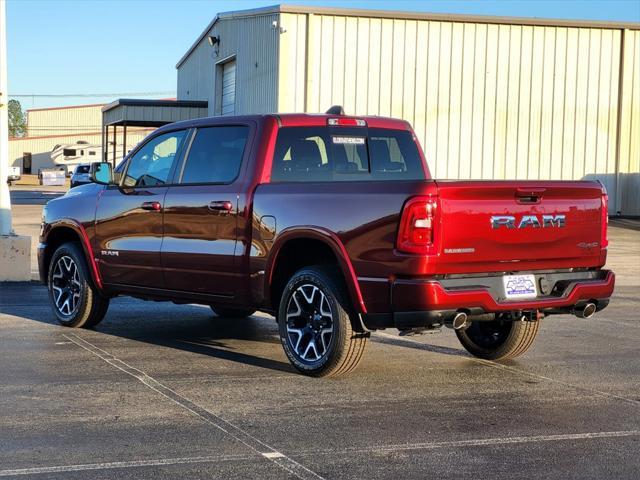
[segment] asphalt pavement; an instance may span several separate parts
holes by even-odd
[[[12,205],[45,205],[49,200],[63,195],[67,191],[67,187],[50,186],[41,186],[37,187],[33,186],[20,185],[18,186],[11,186],[10,193],[11,201]]]
[[[359,368],[350,375],[335,379],[309,379],[293,371],[282,352],[273,318],[260,314],[244,320],[219,319],[206,307],[115,298],[104,321],[93,330],[75,330],[58,326],[52,317],[45,288],[35,283],[0,284],[0,477],[46,479],[248,478],[265,479],[462,479],[640,479],[640,232],[612,224],[609,265],[618,273],[618,287],[609,307],[589,321],[563,315],[545,319],[535,344],[524,357],[508,362],[479,361],[466,354],[451,330],[418,337],[399,337],[394,329],[374,334]],[[27,205],[16,208],[14,219],[33,214]]]

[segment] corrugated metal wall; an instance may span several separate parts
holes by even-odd
[[[28,128],[28,135],[33,136],[61,135],[100,130],[101,126],[101,109],[103,104],[88,105],[68,107],[37,109],[33,109],[27,110]]]
[[[215,96],[222,89],[216,88],[216,81],[222,82],[221,68],[217,67],[216,63],[236,55],[236,83],[235,114],[264,113],[273,112],[277,110],[278,36],[278,29],[273,27],[273,22],[278,20],[278,14],[268,14],[236,18],[220,18],[207,35],[220,36],[220,47],[211,47],[205,37],[178,69],[178,100],[205,100],[209,102],[209,115],[220,114],[220,99]]]
[[[206,116],[206,109],[197,107],[155,106],[151,108],[141,105],[124,105],[108,110],[102,114],[102,121],[106,126],[127,119],[133,119],[151,122],[173,122]]]
[[[433,174],[436,178],[531,179],[601,178],[612,194],[611,213],[640,214],[639,190],[640,91],[638,87],[640,67],[639,31],[624,31],[624,63],[621,59],[622,30],[612,29],[489,24],[282,13],[281,26],[287,31],[281,35],[278,111],[322,112],[334,104],[342,104],[348,113],[401,117],[411,122],[424,148]],[[618,107],[622,87],[622,112]]]
[[[619,187],[617,200],[622,212],[632,212],[636,215],[640,215],[640,31],[626,30],[624,34],[624,60],[622,68],[622,108],[620,112],[619,163],[618,173],[619,177]]]

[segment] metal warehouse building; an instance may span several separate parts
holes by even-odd
[[[20,167],[23,174],[36,174],[40,169],[53,167],[54,163],[51,157],[52,149],[62,145],[67,145],[71,148],[78,144],[78,151],[82,150],[82,145],[91,144],[100,145],[101,139],[101,110],[105,104],[91,104],[60,107],[31,109],[27,110],[27,127],[25,136],[9,139],[9,165]],[[141,140],[149,133],[149,129],[139,129],[129,132],[129,138],[125,139],[121,134],[117,139],[120,144],[126,141],[125,150],[132,147]],[[99,154],[94,157],[88,155],[92,152],[87,151],[87,162],[99,161]]]
[[[610,214],[640,215],[640,24],[423,14],[392,11],[333,9],[285,5],[218,14],[178,63],[178,101],[206,101],[209,116],[269,112],[324,112],[330,105],[341,104],[348,114],[393,116],[407,119],[414,127],[436,178],[467,179],[602,179],[610,194]]]

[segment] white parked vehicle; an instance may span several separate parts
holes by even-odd
[[[9,173],[7,178],[7,182],[10,186],[13,181],[17,181],[21,179],[21,172],[20,167],[15,166],[11,166],[10,168],[9,166]]]

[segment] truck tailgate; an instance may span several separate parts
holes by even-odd
[[[439,227],[439,253],[435,273],[499,272],[600,266],[604,264],[606,252],[602,245],[602,223],[607,218],[602,216],[603,189],[597,182],[511,181],[437,181],[440,206]]]

